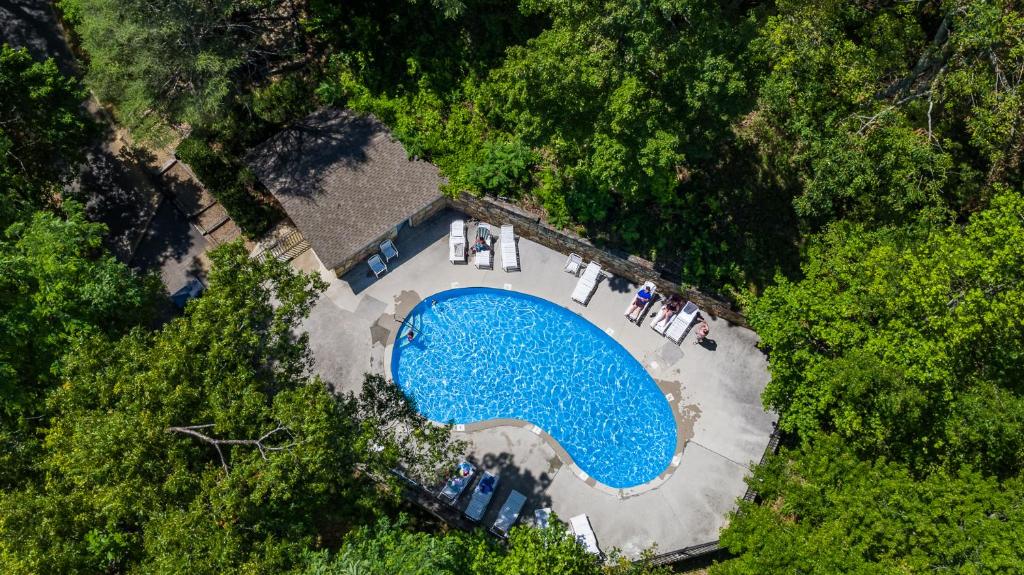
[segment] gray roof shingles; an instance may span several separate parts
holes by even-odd
[[[371,116],[360,116],[350,111],[325,108],[315,112],[251,150],[246,159],[253,172],[277,199],[326,267],[333,269],[393,228],[441,196],[439,187],[443,182],[436,166],[428,162],[409,159],[402,145],[391,137],[386,127]]]

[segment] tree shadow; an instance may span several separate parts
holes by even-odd
[[[63,36],[51,3],[34,0],[1,0],[0,5],[0,37],[4,42],[16,48],[26,48],[33,57],[38,60],[53,58],[62,74],[69,76],[78,76],[78,65]]]
[[[147,175],[131,155],[113,153],[107,149],[105,142],[98,142],[88,151],[80,167],[78,180],[68,189],[68,196],[84,203],[90,219],[104,223],[109,229],[104,241],[121,262],[130,260],[133,248],[140,235],[144,233],[152,208],[151,203],[155,190]]]
[[[626,293],[631,292],[634,288],[634,283],[630,280],[622,276],[615,275],[608,278],[608,285],[611,290],[617,293]]]
[[[553,474],[542,472],[535,476],[532,470],[525,469],[516,463],[516,455],[506,452],[500,453],[486,453],[479,457],[471,455],[466,459],[479,468],[497,475],[498,484],[494,494],[479,524],[482,527],[489,528],[494,522],[502,506],[513,489],[526,496],[526,500],[517,523],[532,517],[534,510],[552,506],[551,497],[546,492],[553,480]],[[473,485],[470,485],[457,503],[457,508],[464,512],[471,496],[471,491],[480,479],[476,479]],[[482,472],[478,474],[482,477]]]
[[[188,220],[166,196],[160,204],[137,248],[130,264],[133,268],[143,271],[158,271],[168,291],[172,293],[186,284],[193,277],[205,282],[205,272],[199,259],[209,246],[207,240],[190,224]]]
[[[358,172],[368,160],[367,147],[376,137],[388,137],[386,127],[374,118],[331,108],[324,108],[299,120],[250,151],[245,160],[262,183],[282,202],[290,198],[313,198],[323,186],[323,181],[335,166]]]

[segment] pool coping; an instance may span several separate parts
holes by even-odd
[[[686,437],[685,424],[682,416],[681,397],[676,397],[678,391],[669,386],[680,382],[666,382],[655,377],[644,363],[634,357],[658,387],[671,409],[676,428],[676,446],[669,464],[658,476],[643,484],[626,488],[615,488],[601,482],[590,476],[577,465],[571,455],[562,447],[558,441],[540,427],[528,421],[514,418],[497,418],[465,424],[454,424],[453,431],[461,433],[469,433],[502,427],[515,427],[529,430],[543,440],[580,481],[600,492],[623,499],[637,496],[656,489],[668,481],[681,464],[684,451],[690,438]],[[394,347],[404,320],[400,320],[395,313],[386,313],[395,324],[391,330],[385,345],[383,366],[385,375],[389,380],[394,381],[391,366]],[[568,310],[601,331],[605,331],[571,308],[524,291],[513,290],[507,285],[506,290],[532,296]],[[450,289],[479,287],[490,289],[498,289],[482,285],[456,285]],[[448,424],[426,418],[431,423],[440,427]],[[629,352],[612,334],[607,335]],[[425,299],[416,294],[419,299],[410,310]]]

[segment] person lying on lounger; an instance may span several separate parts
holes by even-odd
[[[648,287],[645,284],[637,293],[633,302],[625,314],[630,320],[635,320],[635,315],[640,313],[646,306],[651,299],[652,295]]]
[[[476,253],[488,250],[489,248],[486,241],[483,237],[478,236],[473,247],[471,252]]]
[[[654,323],[667,322],[683,308],[683,299],[677,294],[672,294],[669,298],[665,305],[661,309]]]

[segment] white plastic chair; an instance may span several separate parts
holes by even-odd
[[[394,258],[397,258],[399,254],[397,249],[390,238],[380,244],[380,250],[384,257],[385,262],[389,261]]]
[[[565,271],[574,275],[578,275],[582,264],[582,257],[578,254],[571,252],[565,265],[564,271]]]
[[[382,274],[388,271],[387,266],[381,258],[379,254],[375,254],[368,259],[368,264],[373,272],[378,279]]]

